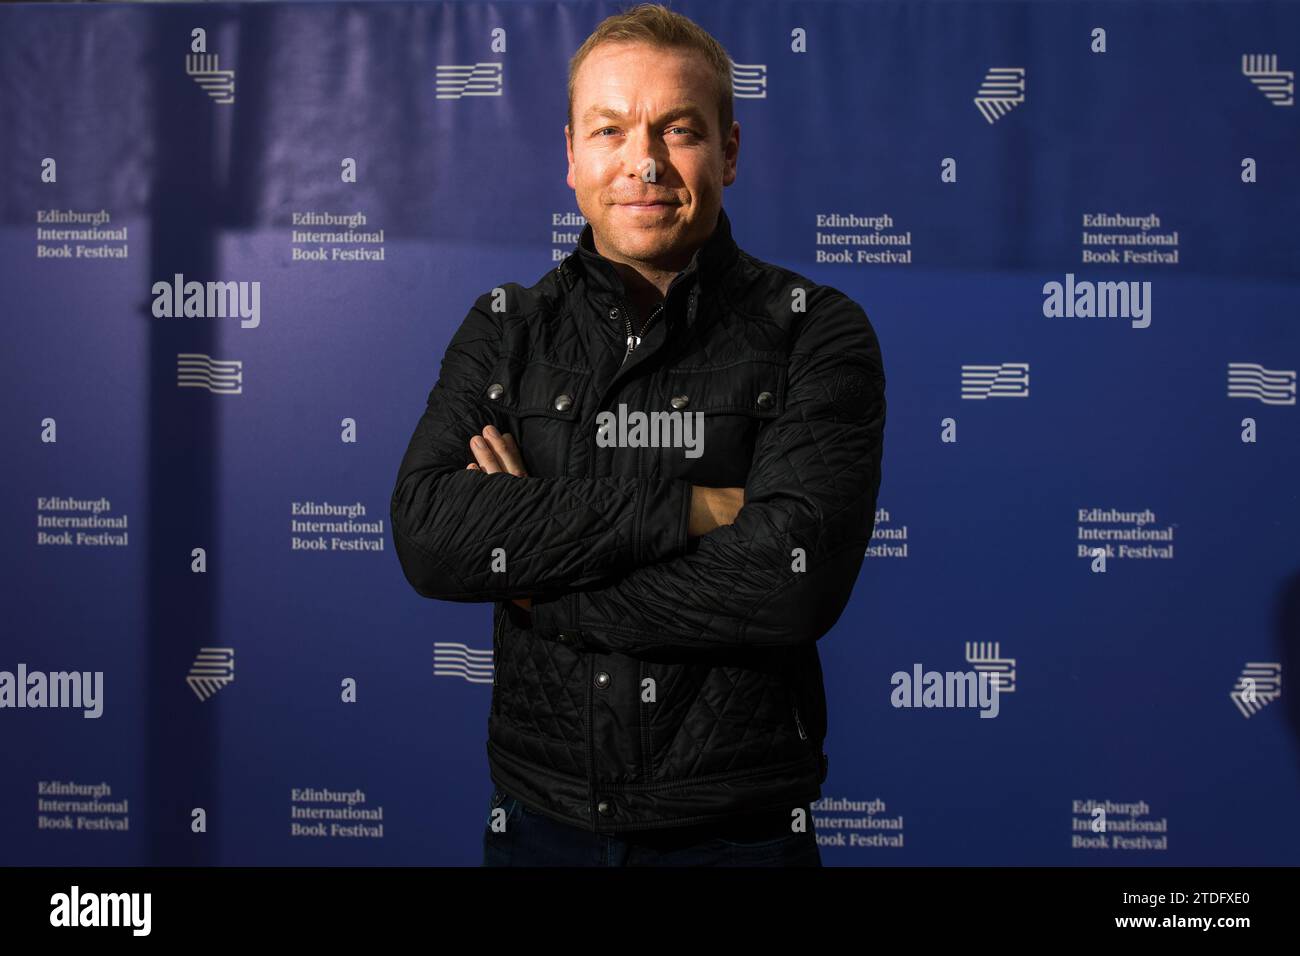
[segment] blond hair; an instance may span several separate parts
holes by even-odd
[[[646,43],[656,47],[695,51],[703,55],[716,80],[719,94],[718,114],[722,141],[726,143],[734,118],[733,93],[730,58],[718,41],[690,19],[657,3],[641,3],[627,11],[607,17],[584,42],[570,61],[568,79],[568,118],[571,131],[576,132],[573,128],[573,112],[575,81],[579,68],[594,48],[603,42]]]

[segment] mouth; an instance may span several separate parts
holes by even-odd
[[[670,208],[675,204],[664,201],[652,201],[648,202],[638,202],[618,204],[624,208],[636,211],[648,211],[665,209]]]

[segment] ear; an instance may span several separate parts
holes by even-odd
[[[566,180],[567,185],[572,189],[576,189],[574,159],[571,130],[567,123],[564,128],[566,147],[566,155],[568,163],[568,170]]]
[[[730,186],[737,179],[737,168],[740,139],[740,123],[733,121],[730,135],[724,146],[724,165],[722,182],[724,186]]]

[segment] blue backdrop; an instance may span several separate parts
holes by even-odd
[[[0,707],[0,862],[23,864],[477,864],[490,791],[484,747],[491,672],[446,662],[491,655],[491,606],[425,601],[402,578],[386,517],[397,467],[451,336],[478,295],[509,280],[531,285],[573,247],[581,221],[564,173],[566,62],[612,4],[503,3],[0,7],[0,277],[6,321],[0,437],[0,703],[40,702],[19,672],[102,674],[94,707]],[[717,36],[735,61],[740,177],[723,198],[742,249],[848,293],[865,307],[881,340],[890,399],[876,537],[847,611],[820,644],[829,694],[829,775],[814,816],[827,864],[1294,864],[1300,861],[1300,709],[1282,689],[1300,637],[1300,430],[1295,402],[1300,350],[1300,137],[1293,83],[1300,60],[1300,6],[1280,3],[797,3],[698,1],[673,5]],[[1003,683],[996,720],[971,709],[894,707],[892,674],[991,669]],[[172,308],[175,283],[230,283],[232,315]],[[1123,283],[1098,292],[1116,316],[1082,315],[1084,283]],[[1075,290],[1065,315],[1048,315],[1050,282]]]

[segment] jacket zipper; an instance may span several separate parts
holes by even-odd
[[[664,306],[666,299],[656,307],[656,308],[647,320],[638,334],[634,334],[631,319],[631,311],[628,307],[626,301],[623,302],[623,310],[627,347],[620,368],[625,364],[635,348],[639,346],[641,339]]]
[[[799,716],[797,705],[794,705],[793,710],[795,722],[801,739],[807,740],[808,738]]]

